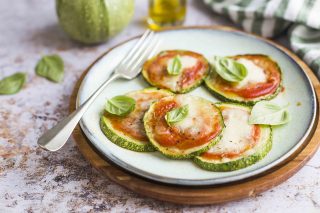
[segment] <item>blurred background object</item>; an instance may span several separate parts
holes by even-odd
[[[182,25],[185,19],[186,13],[186,0],[149,0],[149,16],[147,21],[150,28],[154,30],[158,30],[162,28],[162,27],[173,26]]]
[[[300,0],[296,1],[284,0],[239,0],[235,1],[225,0],[203,0],[213,11],[223,16],[227,17],[248,32],[271,38],[286,34],[290,43],[292,50],[311,67],[319,79],[320,77],[320,12],[320,0]]]
[[[134,12],[134,0],[60,0],[56,0],[56,9],[60,24],[66,33],[73,39],[80,42],[90,44],[101,43],[122,30],[129,24]]]

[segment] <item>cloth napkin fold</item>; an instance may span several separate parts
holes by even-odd
[[[228,17],[234,22],[238,24],[246,31],[254,33],[266,37],[275,37],[289,28],[288,35],[292,50],[304,60],[314,71],[318,78],[320,78],[320,0],[204,0],[204,2],[212,8],[215,12]]]

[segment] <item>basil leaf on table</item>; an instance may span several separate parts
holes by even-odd
[[[49,56],[45,56],[42,58],[40,60],[37,64],[35,70],[36,70],[36,74],[54,82],[61,82],[64,76],[64,63],[62,59],[59,55],[47,55]]]
[[[182,68],[182,64],[181,59],[179,55],[178,55],[173,58],[172,63],[169,63],[167,67],[168,74],[171,75],[179,75],[179,72],[180,74]]]
[[[24,73],[19,72],[7,77],[6,77],[1,80],[0,81],[0,94],[6,95],[7,94],[14,94],[20,91],[26,80],[26,74]]]
[[[107,100],[105,108],[105,110],[109,113],[113,115],[122,116],[124,116],[128,114],[134,110],[135,106],[135,101],[133,98],[126,96],[116,96],[112,98],[108,100]]]
[[[179,108],[174,109],[166,113],[165,118],[165,119],[169,126],[171,126],[173,124],[183,120],[183,119],[187,117],[189,110],[188,105],[186,105]]]
[[[287,106],[283,107],[269,102],[267,101],[261,101],[256,104],[252,109],[251,114],[249,118],[249,124],[257,124],[276,125],[280,125],[288,123],[290,119],[289,113],[287,109]]]
[[[224,57],[215,56],[213,59],[213,65],[215,69],[215,70],[219,75],[222,78],[227,81],[234,82],[239,82],[243,80],[247,75],[247,71],[246,67],[242,64],[230,58]]]

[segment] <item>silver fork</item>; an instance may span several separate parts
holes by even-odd
[[[149,58],[154,55],[160,43],[159,40],[153,31],[147,30],[135,45],[128,53],[120,63],[114,70],[108,79],[81,105],[73,112],[69,116],[65,118],[55,126],[40,137],[38,141],[38,145],[43,148],[50,151],[57,151],[66,143],[72,132],[82,117],[89,107],[100,93],[104,90],[109,83],[116,79],[120,78],[124,78],[129,80],[135,78],[141,71],[141,67],[145,60]]]

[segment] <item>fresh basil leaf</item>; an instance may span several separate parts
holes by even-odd
[[[168,74],[171,75],[179,75],[179,72],[180,74],[182,68],[182,64],[181,59],[179,55],[178,55],[173,58],[172,63],[169,63],[167,67]]]
[[[169,126],[171,126],[171,125],[181,121],[185,118],[187,117],[188,113],[189,110],[188,105],[186,105],[179,108],[174,109],[166,113],[165,118],[165,119]]]
[[[224,57],[215,56],[213,60],[213,65],[215,69],[215,70],[219,75],[221,77],[225,80],[227,81],[234,82],[239,82],[243,80],[247,75],[247,71],[246,67],[242,64],[230,58]]]
[[[54,82],[61,82],[64,76],[64,63],[62,59],[59,55],[47,55],[49,56],[45,56],[42,58],[40,60],[37,64],[35,69],[36,73],[36,74]]]
[[[133,98],[126,96],[116,96],[112,98],[108,100],[107,100],[105,108],[105,110],[109,113],[113,115],[122,116],[124,116],[128,114],[134,110],[135,106],[135,101]]]
[[[254,106],[251,111],[251,114],[249,118],[249,124],[257,124],[276,125],[280,125],[288,123],[290,119],[289,113],[287,109],[288,106],[283,107],[269,102],[267,101],[261,101],[254,105]]]
[[[5,94],[3,95],[10,94],[14,94],[20,91],[26,80],[26,74],[24,73],[20,73],[20,72],[4,78],[1,80],[0,81],[0,94]]]

